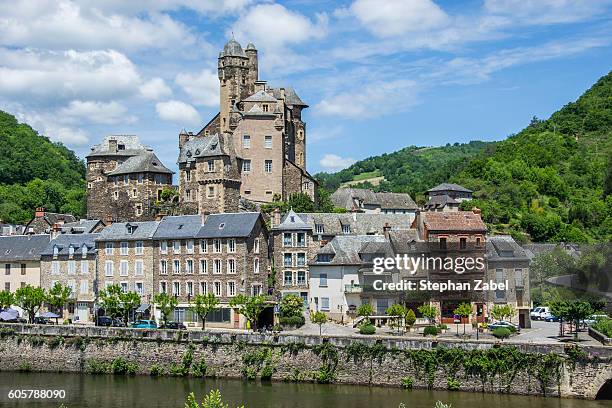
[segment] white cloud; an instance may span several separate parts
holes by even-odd
[[[596,1],[583,0],[585,1],[575,0],[485,0],[484,9],[489,13],[495,15],[500,15],[508,17],[518,24],[550,24],[571,23],[585,20],[597,16],[604,11],[612,3],[608,0]]]
[[[445,12],[431,0],[387,0],[383,1],[375,0],[357,0],[350,6],[350,10],[367,30],[380,37],[387,37],[401,35],[409,32],[424,31],[439,27],[447,23],[449,19]]]
[[[153,100],[157,100],[168,97],[172,95],[172,91],[166,84],[162,78],[156,77],[144,83],[140,87],[140,93],[144,98]]]
[[[171,100],[166,102],[160,102],[156,104],[156,110],[159,117],[163,120],[176,123],[180,125],[196,125],[201,122],[200,116],[194,107],[186,103],[175,100]]]
[[[137,118],[135,116],[126,114],[127,108],[121,104],[115,101],[111,101],[107,103],[94,101],[86,101],[74,100],[67,106],[60,109],[59,114],[70,119],[81,120],[96,124],[130,124],[136,122]]]
[[[319,163],[323,168],[329,171],[337,171],[345,168],[351,165],[357,161],[352,158],[343,158],[337,155],[333,154],[326,154],[320,159]]]
[[[327,126],[329,127],[317,128],[309,131],[307,138],[309,142],[315,143],[336,138],[342,135],[344,131],[343,127],[339,126]]]
[[[102,1],[94,0],[77,0],[77,2],[88,7],[92,5],[96,8],[104,11],[117,13],[136,14],[145,12],[173,11],[183,8],[193,10],[199,13],[206,14],[221,14],[234,13],[240,11],[253,2],[253,0],[158,0],[154,1],[146,0],[106,0]]]
[[[211,107],[219,106],[219,92],[220,92],[218,75],[209,69],[205,69],[198,73],[194,74],[188,73],[181,73],[177,75],[175,81],[191,98],[193,103],[200,105]]]

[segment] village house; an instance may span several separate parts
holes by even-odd
[[[398,214],[407,214],[413,217],[418,207],[409,194],[403,193],[381,192],[374,192],[368,189],[350,188],[339,188],[330,197],[335,207],[343,208],[350,212],[373,213]]]
[[[28,285],[36,287],[40,287],[41,271],[41,253],[47,246],[50,240],[50,236],[46,234],[42,235],[26,235],[4,236],[0,237],[0,265],[2,265],[2,271],[0,274],[0,290],[6,290],[14,293],[18,288]]]
[[[465,187],[452,183],[442,183],[427,191],[427,196],[428,200],[424,206],[424,210],[441,212],[448,211],[458,211],[461,202],[471,200],[473,192]]]
[[[65,214],[48,212],[42,207],[37,207],[35,213],[34,218],[27,223],[25,227],[25,234],[50,234],[54,225],[61,225],[69,223],[73,223],[77,221],[76,217],[70,214]]]

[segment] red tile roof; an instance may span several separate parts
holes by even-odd
[[[486,232],[486,226],[482,220],[481,216],[471,211],[458,211],[454,212],[425,212],[421,213],[425,227],[431,232],[434,231],[457,231]]]

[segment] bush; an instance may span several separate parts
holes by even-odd
[[[460,384],[458,380],[454,378],[450,378],[450,376],[447,380],[447,389],[450,390],[459,390],[460,388]]]
[[[368,335],[372,335],[375,334],[376,330],[375,326],[369,323],[368,323],[360,326],[359,330],[360,334]]]
[[[516,327],[512,326],[509,326],[507,327],[510,332],[512,333],[516,333],[517,330]]]
[[[162,376],[165,375],[165,370],[162,365],[153,364],[150,369],[150,375],[154,377]]]
[[[198,377],[205,377],[207,373],[207,364],[204,359],[201,359],[201,360],[192,364],[191,368],[193,376]]]
[[[441,331],[442,330],[448,330],[448,326],[445,324],[441,324],[443,323],[439,324],[438,324],[437,328]]]
[[[280,322],[281,326],[285,325],[290,326],[295,326],[299,327],[304,325],[305,324],[305,320],[304,316],[300,315],[295,315],[297,316],[283,317],[280,318]]]
[[[592,328],[599,332],[607,337],[612,337],[612,319],[608,318],[599,318],[592,326]]]
[[[135,375],[138,370],[138,364],[128,361],[121,357],[120,357],[113,360],[110,367],[113,374],[120,374]]]
[[[30,363],[28,362],[23,362],[19,364],[19,366],[18,371],[23,372],[30,372],[32,371],[32,367]]]
[[[401,383],[402,387],[406,388],[407,389],[412,389],[413,387],[413,379],[410,377],[404,377],[403,379],[402,377]]]
[[[500,339],[505,339],[509,337],[510,337],[511,332],[508,328],[502,327],[498,327],[493,330],[492,335],[497,338]]]
[[[437,335],[441,332],[440,331],[436,326],[426,326],[424,329],[423,334],[424,332],[424,336],[430,336],[428,335],[435,336]]]
[[[109,373],[110,369],[109,363],[101,360],[91,359],[86,362],[85,371],[88,374],[105,374]]]

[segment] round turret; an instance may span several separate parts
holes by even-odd
[[[222,54],[220,55],[223,56],[240,56],[244,58],[245,54],[241,46],[236,40],[232,39],[225,44]]]
[[[246,48],[246,51],[257,51],[257,50],[254,44],[253,43],[249,43]]]

